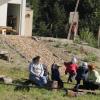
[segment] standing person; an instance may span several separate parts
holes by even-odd
[[[95,69],[97,67],[93,64],[89,64],[91,65],[88,65],[89,70],[87,79],[86,88],[87,89],[89,89],[94,90],[99,88],[100,86],[100,76],[99,72]]]
[[[65,68],[66,66],[65,74],[69,73],[69,77],[68,78],[67,83],[72,82],[72,78],[76,75],[77,69],[78,68],[77,61],[76,57],[73,57],[71,61],[72,62],[65,63],[67,62],[64,62]]]
[[[42,86],[46,85],[47,84],[47,80],[45,76],[44,77],[44,73],[43,64],[41,64],[39,63],[40,59],[40,56],[36,56],[36,57],[32,59],[32,61],[29,66],[29,70],[30,76],[29,74],[29,79],[37,84],[37,85]]]
[[[73,88],[77,91],[78,91],[80,84],[81,80],[83,80],[83,85],[85,85],[87,79],[88,71],[88,66],[87,62],[83,62],[81,66],[78,67],[77,72],[76,78],[75,78],[77,82],[76,86]]]
[[[54,63],[53,65],[52,63],[51,70],[51,77],[52,81],[57,81],[58,83],[59,88],[63,88],[63,82],[62,82],[59,70],[60,65],[59,67],[58,65]]]
[[[78,23],[76,22],[74,22],[71,29],[71,35],[70,39],[73,40],[75,40],[75,38],[77,34],[78,27]]]

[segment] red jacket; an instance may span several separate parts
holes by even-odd
[[[64,64],[66,68],[65,72],[72,73],[74,73],[74,75],[77,71],[78,65],[76,64],[74,64],[70,62],[66,63],[65,61]]]

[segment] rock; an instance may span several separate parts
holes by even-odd
[[[11,84],[13,82],[12,78],[8,77],[4,77],[4,83],[7,84]]]

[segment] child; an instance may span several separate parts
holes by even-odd
[[[71,61],[72,62],[65,63],[67,62],[64,62],[65,68],[66,66],[65,74],[69,73],[69,77],[68,78],[67,83],[72,82],[73,75],[74,76],[75,76],[77,71],[78,65],[77,64],[77,60],[74,56]]]
[[[51,79],[54,81],[58,81],[58,85],[61,89],[63,87],[63,83],[60,77],[59,67],[61,66],[58,66],[58,65],[54,63],[53,65],[52,63],[51,70]]]
[[[77,72],[76,79],[77,83],[74,89],[77,90],[79,89],[80,83],[82,79],[83,81],[83,85],[85,85],[87,77],[88,71],[88,66],[87,62],[83,62],[81,66],[79,66],[78,70],[77,68]]]

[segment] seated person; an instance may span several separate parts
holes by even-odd
[[[98,71],[95,70],[95,65],[91,64],[92,65],[88,65],[88,74],[87,79],[85,83],[85,84],[79,86],[80,89],[84,89],[91,90],[99,89],[100,87],[100,76],[98,72]]]
[[[44,74],[45,78],[46,76],[47,81],[50,81],[49,76],[49,72],[47,66],[43,64]]]
[[[54,63],[53,65],[52,63],[51,70],[51,77],[52,81],[58,81],[58,86],[59,88],[63,88],[63,83],[60,76],[59,67],[61,66],[58,66],[58,65]]]
[[[89,65],[88,66],[89,70],[86,84],[86,89],[89,89],[94,90],[99,88],[100,86],[100,75],[96,69],[94,68],[97,67],[93,64]]]
[[[71,61],[72,62],[65,63],[67,62],[64,62],[65,68],[66,66],[65,74],[69,73],[69,77],[68,78],[67,83],[72,82],[72,78],[76,75],[77,69],[78,68],[77,61],[76,57],[73,57]]]
[[[30,81],[36,82],[35,83],[39,86],[45,86],[47,84],[47,80],[45,76],[44,75],[44,71],[43,64],[41,64],[39,63],[40,59],[40,56],[36,56],[36,57],[32,59],[32,61],[29,66],[29,73],[30,73],[29,77]]]
[[[87,62],[83,62],[81,66],[79,66],[77,70],[77,74],[75,80],[76,78],[77,83],[74,89],[77,90],[79,89],[80,83],[82,79],[83,81],[83,86],[86,82],[88,73],[88,66]]]

